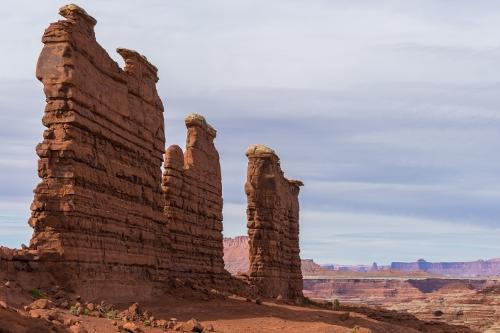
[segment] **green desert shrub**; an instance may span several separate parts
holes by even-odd
[[[32,298],[35,299],[39,299],[43,297],[43,293],[40,289],[36,288],[34,288],[29,291]]]

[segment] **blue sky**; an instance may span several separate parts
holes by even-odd
[[[301,194],[301,256],[323,263],[385,263],[423,258],[433,261],[500,257],[500,93],[500,37],[500,3],[496,1],[294,1],[202,1],[78,1],[97,21],[96,32],[98,40],[120,64],[120,57],[113,51],[117,47],[133,48],[146,55],[159,69],[159,92],[164,102],[167,145],[185,143],[184,116],[192,112],[202,113],[218,130],[217,144],[221,157],[224,193],[224,235],[231,236],[246,234],[244,184],[246,168],[245,148],[254,143],[263,143],[278,151],[286,175],[305,181]],[[33,187],[37,185],[35,145],[41,140],[44,99],[41,85],[34,76],[36,60],[42,46],[39,38],[49,23],[59,19],[57,8],[66,3],[59,1],[16,1],[2,2],[0,100],[0,244],[12,246],[28,243],[31,233],[27,222]]]

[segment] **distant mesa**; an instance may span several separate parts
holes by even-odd
[[[468,262],[438,262],[434,263],[421,259],[415,262],[395,262],[391,263],[390,268],[393,270],[397,270],[405,272],[412,272],[421,271],[433,274],[443,275],[451,277],[465,277],[488,276],[500,275],[500,261],[499,257],[494,259],[486,260],[480,260]]]
[[[394,262],[390,265],[379,265],[375,262],[371,265],[362,265],[318,264],[312,259],[301,259],[302,274],[306,276],[312,276],[337,272],[342,273],[378,273],[382,274],[392,272],[395,274],[415,273],[439,276],[456,277],[475,277],[496,276],[500,274],[500,258],[486,260],[479,260],[471,262],[450,262],[432,263],[422,259],[412,263],[398,262]],[[246,273],[248,269],[248,236],[238,236],[234,238],[224,238],[224,257],[225,267],[231,274],[242,273]]]
[[[234,238],[223,238],[224,254],[224,259],[225,269],[232,274],[248,273],[249,265],[249,251],[248,236],[238,236]]]

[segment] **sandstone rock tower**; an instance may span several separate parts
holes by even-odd
[[[135,282],[143,280],[165,281],[170,264],[168,230],[163,212],[164,207],[161,186],[161,171],[165,142],[162,103],[156,91],[157,70],[145,57],[134,51],[121,48],[117,50],[126,63],[122,70],[96,41],[94,31],[96,20],[75,4],[61,7],[59,13],[67,19],[51,24],[46,30],[41,41],[45,44],[38,60],[36,75],[43,84],[47,103],[42,123],[47,127],[43,135],[43,142],[37,146],[39,176],[42,180],[36,189],[29,223],[35,229],[30,247],[40,252],[42,256],[67,263],[70,270],[84,279],[106,283],[110,286],[125,285],[132,293]]]
[[[246,154],[249,160],[245,188],[248,203],[247,212],[247,219],[250,253],[250,278],[264,296],[273,297],[280,295],[285,298],[292,299],[301,298],[303,286],[299,251],[299,209],[298,194],[302,182],[285,178],[280,166],[280,159],[273,150],[263,145],[254,145],[247,149]]]
[[[186,145],[186,150],[184,154],[179,146],[173,145],[166,149],[163,182],[163,188],[165,195],[165,212],[169,222],[172,252],[172,275],[177,276],[186,276],[216,279],[229,274],[224,270],[223,253],[222,226],[222,193],[221,172],[218,153],[213,142],[216,136],[216,131],[201,115],[191,114],[185,120],[188,131]]]
[[[165,151],[163,106],[156,89],[157,68],[136,51],[120,48],[116,50],[125,60],[125,68],[121,68],[96,41],[94,30],[96,20],[75,4],[61,7],[59,13],[66,19],[50,24],[42,38],[44,46],[38,60],[36,75],[43,84],[47,102],[43,118],[46,129],[36,150],[39,157],[38,172],[41,182],[36,188],[29,223],[35,229],[29,247],[20,249],[0,248],[0,268],[13,276],[29,273],[30,279],[19,279],[35,287],[56,283],[88,299],[127,300],[149,299],[155,294],[169,288],[171,278],[181,278],[206,284],[241,287],[241,281],[231,280],[229,273],[224,269],[222,227],[222,189],[219,156],[214,144],[216,131],[201,115],[193,114],[184,119],[187,129],[186,152],[174,144]],[[249,163],[246,190],[248,198],[248,222],[250,241],[250,276],[264,296],[281,296],[292,299],[302,296],[298,235],[298,195],[301,182],[286,179],[280,168],[279,159],[273,151],[263,146],[253,146],[247,152]],[[161,167],[164,161],[164,171],[162,176]]]

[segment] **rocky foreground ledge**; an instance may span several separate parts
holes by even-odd
[[[306,300],[304,304],[297,305],[283,299],[247,298],[228,293],[222,290],[208,289],[191,280],[176,279],[170,293],[148,302],[134,303],[112,303],[105,300],[97,301],[88,301],[57,286],[49,290],[34,289],[30,290],[23,290],[16,281],[6,281],[0,272],[0,331],[9,333],[30,332],[44,333],[53,332],[92,333],[120,332],[124,333],[155,332],[271,332],[312,333],[323,332],[356,333],[416,333],[420,332],[437,333],[474,333],[468,328],[418,320],[414,316],[386,310],[361,307],[352,307],[326,302],[314,302]]]

